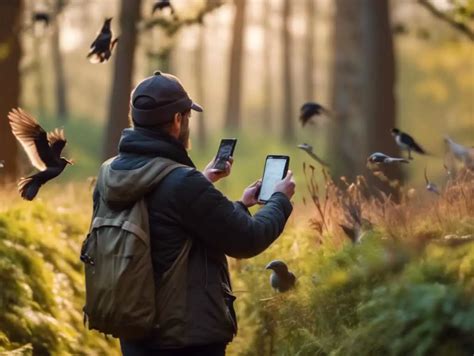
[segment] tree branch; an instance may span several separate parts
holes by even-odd
[[[455,29],[459,32],[465,35],[472,41],[474,41],[474,32],[468,26],[463,23],[456,20],[445,13],[436,8],[432,3],[427,0],[418,0],[419,4],[427,9],[432,15],[445,22]]]

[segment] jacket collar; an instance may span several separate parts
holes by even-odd
[[[194,168],[195,166],[182,143],[172,136],[162,133],[143,128],[134,127],[123,130],[121,139],[119,145],[119,156],[127,156],[129,155],[138,156],[163,157]]]

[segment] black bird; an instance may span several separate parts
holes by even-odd
[[[20,194],[25,199],[30,201],[34,199],[42,185],[61,174],[67,164],[73,163],[60,155],[67,142],[65,138],[63,130],[56,129],[48,133],[39,125],[36,119],[22,109],[18,108],[11,111],[8,115],[13,134],[22,145],[30,160],[33,166],[41,171],[26,178],[21,178],[18,184]]]
[[[112,18],[107,18],[104,23],[101,29],[93,43],[91,44],[89,53],[88,53],[87,57],[91,63],[102,63],[108,61],[117,42],[118,42],[118,37],[112,40],[112,36],[111,25]]]
[[[378,164],[382,164],[405,163],[409,163],[409,161],[405,159],[392,157],[389,156],[380,152],[375,152],[368,157],[367,162],[372,163]]]
[[[304,104],[303,105],[300,110],[300,116],[299,118],[301,122],[302,126],[305,126],[310,120],[313,116],[318,116],[322,114],[331,115],[331,112],[325,108],[321,105],[315,102],[308,102]]]
[[[422,149],[411,136],[406,133],[403,132],[396,128],[392,128],[391,132],[394,137],[397,144],[402,150],[407,150],[408,152],[408,158],[412,160],[411,151],[414,151],[420,154],[426,154],[425,150]]]
[[[272,273],[270,277],[270,283],[272,287],[279,292],[285,292],[289,290],[294,287],[296,281],[296,277],[293,273],[289,271],[287,265],[283,261],[277,260],[273,260],[264,268],[272,270]]]
[[[46,12],[42,11],[37,11],[33,13],[32,18],[33,22],[38,23],[43,22],[46,27],[48,27],[50,22],[50,14]]]
[[[173,6],[169,0],[156,0],[153,5],[152,12],[153,15],[158,9],[160,12],[166,8],[169,8],[172,15],[175,16],[176,16],[174,7]]]
[[[304,144],[299,144],[297,147],[308,153],[308,155],[322,165],[327,167],[330,165],[324,161],[316,155],[313,151],[313,147],[310,145],[306,143],[302,143]]]

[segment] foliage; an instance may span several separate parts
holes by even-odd
[[[0,213],[0,301],[0,351],[15,350],[19,355],[29,350],[34,354],[49,355],[62,355],[66,354],[87,355],[99,353],[114,355],[115,343],[107,340],[102,336],[88,332],[83,325],[82,308],[84,297],[82,267],[78,257],[80,246],[87,223],[87,217],[68,210],[62,206],[51,207],[39,201],[32,204],[21,204]]]
[[[410,354],[419,355],[464,355],[473,353],[474,315],[474,210],[470,205],[474,197],[474,183],[471,176],[459,175],[434,203],[430,196],[423,196],[424,205],[409,195],[410,190],[401,188],[400,203],[361,194],[365,188],[361,177],[357,183],[338,187],[328,178],[325,184],[328,189],[312,196],[315,203],[313,222],[309,227],[293,226],[266,252],[252,261],[232,261],[234,285],[239,297],[238,310],[242,334],[229,349],[231,355],[371,355],[389,354],[394,355]],[[285,261],[298,278],[297,289],[284,294],[272,294],[264,268],[266,262],[277,258]],[[360,243],[354,245],[338,228],[338,221],[346,221],[347,200],[360,204],[363,218],[370,219],[373,225],[365,231]]]

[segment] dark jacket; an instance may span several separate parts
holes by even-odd
[[[192,248],[189,254],[185,316],[181,321],[183,328],[183,339],[177,344],[172,340],[160,340],[160,346],[167,348],[185,347],[186,346],[230,342],[237,330],[237,326],[233,304],[235,298],[232,294],[226,255],[238,258],[247,258],[255,256],[262,252],[280,235],[292,210],[292,206],[288,198],[282,193],[275,193],[264,207],[252,217],[244,205],[238,202],[231,202],[216,189],[195,167],[181,143],[172,137],[143,129],[136,128],[124,130],[119,146],[119,155],[112,161],[112,168],[116,170],[135,170],[142,167],[154,157],[164,157],[187,166],[175,169],[170,173],[155,187],[151,188],[146,197],[149,212],[150,232],[152,256],[156,284],[159,289],[159,281],[164,272],[169,269],[182,249],[186,240],[192,239]],[[100,198],[107,200],[103,192],[97,190],[93,193],[95,202]],[[157,338],[152,338],[142,342],[153,345]]]

